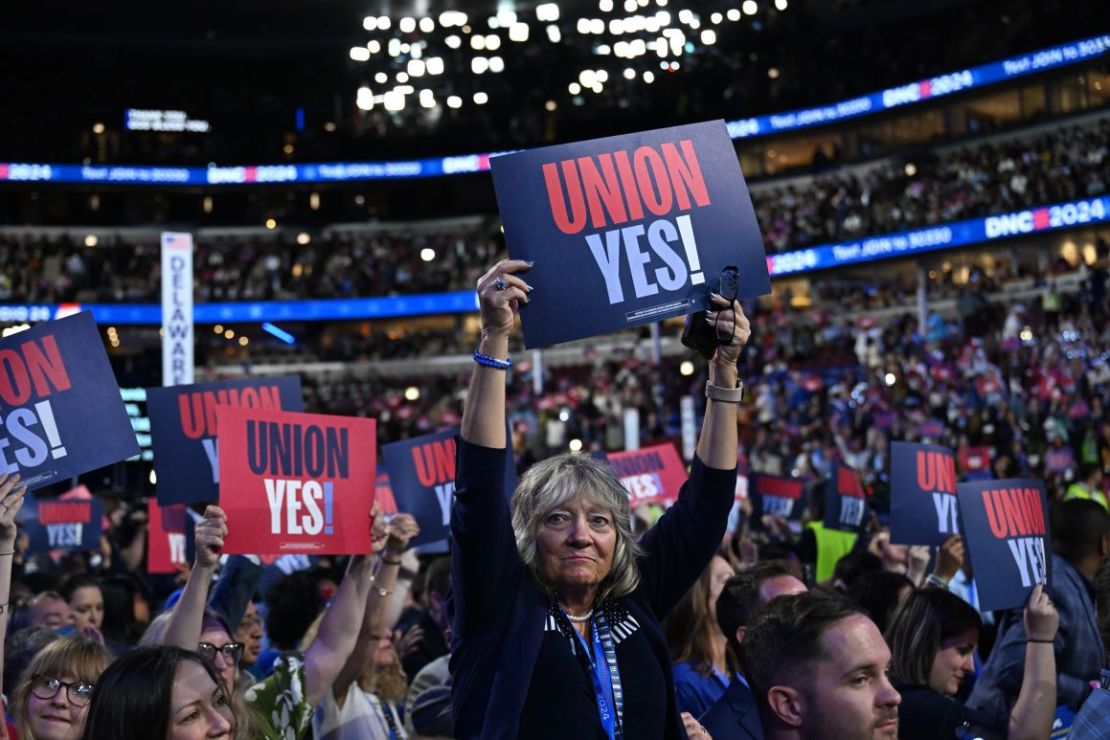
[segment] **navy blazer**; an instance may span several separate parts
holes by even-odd
[[[750,688],[741,680],[734,678],[723,696],[706,711],[699,721],[708,731],[714,740],[763,740],[764,736],[755,697]]]
[[[477,446],[460,439],[458,443],[455,499],[451,516],[453,590],[449,605],[453,634],[452,656],[450,662],[456,738],[463,739],[501,740],[517,737],[520,715],[526,700],[541,643],[549,602],[547,594],[526,569],[517,551],[503,471],[510,462],[508,450]],[[620,601],[640,625],[662,669],[668,686],[666,738],[685,738],[675,700],[670,656],[660,623],[696,581],[721,543],[734,497],[736,471],[708,468],[696,459],[677,501],[639,543],[645,554],[640,560],[640,587]]]
[[[1081,574],[1062,557],[1053,554],[1052,565],[1052,586],[1048,591],[1059,614],[1059,627],[1055,640],[1055,651],[1057,675],[1057,703],[1078,710],[1090,691],[1089,682],[1099,678],[1101,668],[1106,665],[1106,655],[1097,624],[1095,606],[1091,594],[1092,587]],[[1020,609],[1006,614],[1008,625],[1000,635],[982,672],[977,680],[967,705],[992,717],[999,726],[1007,727],[1010,712],[1020,691],[1024,667],[1026,635]]]

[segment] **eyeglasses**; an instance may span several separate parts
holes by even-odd
[[[211,661],[215,661],[215,657],[217,652],[223,655],[225,661],[233,665],[238,665],[243,652],[244,647],[243,643],[231,642],[218,647],[209,643],[202,642],[198,643],[197,652],[202,656]]]
[[[64,686],[68,701],[76,707],[82,707],[88,704],[94,688],[91,683],[81,682],[68,683],[52,677],[34,673],[32,677],[31,691],[38,698],[45,701],[53,699]]]

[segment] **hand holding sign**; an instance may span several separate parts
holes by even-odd
[[[9,475],[0,473],[0,552],[13,552],[17,531],[15,520],[23,504],[27,486],[17,485],[21,479],[18,473]]]
[[[384,556],[391,559],[399,559],[408,547],[409,542],[419,534],[420,528],[415,518],[407,513],[397,513],[388,524],[388,535],[384,551]]]
[[[1043,584],[1036,584],[1033,589],[1023,615],[1024,625],[1028,640],[1039,642],[1050,642],[1054,641],[1059,625],[1059,615],[1044,588]]]
[[[529,294],[534,289],[515,273],[529,271],[533,265],[521,260],[504,260],[497,263],[479,279],[477,286],[483,335],[495,337],[506,337],[512,333],[520,304],[530,303]]]
[[[218,563],[225,539],[228,533],[226,514],[219,506],[209,505],[205,510],[203,518],[197,522],[195,530],[196,564],[197,568],[214,568]]]
[[[712,294],[710,300],[713,310],[707,313],[706,321],[716,328],[717,336],[721,338],[731,336],[731,341],[718,345],[713,360],[715,362],[736,365],[745,345],[751,334],[751,326],[739,301],[735,300],[730,304],[727,300],[716,294]]]
[[[962,568],[965,554],[965,549],[962,538],[959,534],[953,534],[947,538],[938,550],[933,574],[947,583]]]

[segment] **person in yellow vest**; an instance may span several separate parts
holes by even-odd
[[[1064,501],[1075,499],[1087,499],[1095,501],[1106,509],[1110,510],[1107,497],[1101,487],[1103,480],[1103,474],[1101,468],[1096,464],[1086,464],[1081,467],[1081,479],[1072,484],[1067,488],[1063,497]]]
[[[843,531],[825,527],[823,523],[825,506],[825,498],[822,486],[816,485],[810,493],[810,511],[813,519],[806,525],[797,549],[800,561],[812,567],[814,585],[830,582],[834,575],[837,562],[854,549],[859,536],[857,532]]]

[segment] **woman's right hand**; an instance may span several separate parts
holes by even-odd
[[[479,279],[477,286],[482,324],[482,338],[507,338],[512,332],[515,320],[520,304],[529,302],[529,294],[533,289],[517,274],[532,269],[532,264],[522,260],[502,260],[496,264]]]
[[[1042,584],[1036,584],[1033,589],[1024,612],[1024,625],[1028,639],[1047,642],[1054,640],[1059,626],[1059,615]]]

